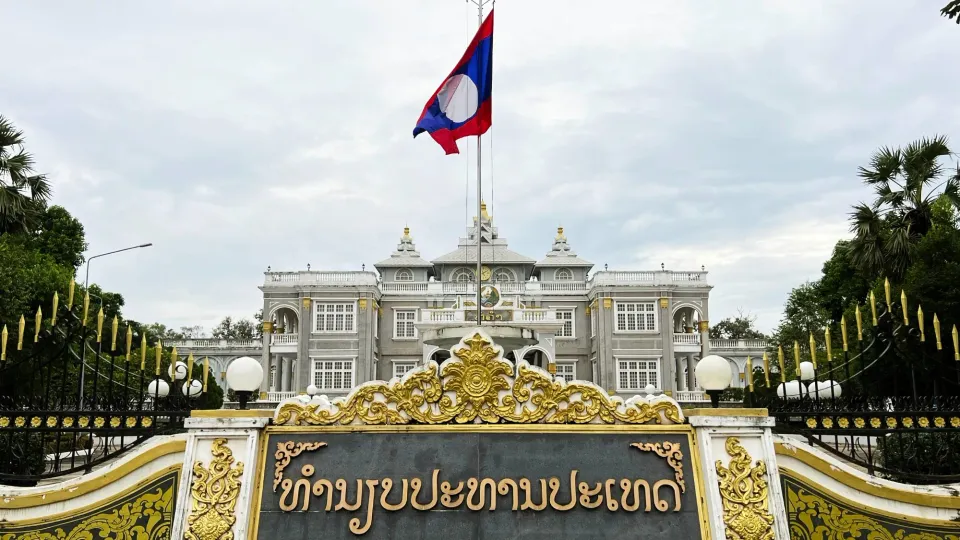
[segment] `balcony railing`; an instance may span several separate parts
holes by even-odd
[[[679,402],[697,403],[710,401],[710,399],[704,391],[696,390],[690,391],[686,390],[675,391],[674,395],[675,399]]]
[[[662,285],[707,286],[707,271],[674,271],[662,270],[660,271],[600,271],[593,274],[589,286],[604,285],[641,285],[658,286]]]
[[[556,311],[552,309],[529,309],[495,310],[485,310],[482,315],[492,319],[484,319],[485,322],[500,322],[504,323],[519,322],[534,323],[538,322],[551,323],[557,322]],[[425,324],[436,324],[468,322],[475,319],[476,308],[465,308],[423,309],[419,310],[420,317],[419,322]]]
[[[758,339],[710,339],[710,348],[717,350],[763,350],[767,348],[767,341]]]
[[[290,333],[288,334],[273,334],[271,337],[271,345],[298,345],[298,334],[294,333]]]
[[[700,334],[694,333],[685,333],[681,334],[673,334],[673,344],[700,345],[701,341],[700,338]]]
[[[315,285],[334,286],[376,286],[378,282],[377,274],[373,272],[361,271],[299,271],[295,272],[265,272],[264,287],[303,286]]]
[[[297,396],[297,392],[291,391],[267,391],[267,401],[273,402],[277,402],[282,401],[286,399],[293,398]]]
[[[173,340],[164,342],[164,345],[173,347],[194,349],[205,348],[230,349],[262,348],[262,341],[258,339],[187,339],[185,340]]]

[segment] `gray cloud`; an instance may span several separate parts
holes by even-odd
[[[409,138],[423,102],[450,68],[477,24],[465,3],[423,0],[401,4],[342,0],[319,3],[179,2],[101,6],[60,3],[18,3],[4,6],[6,38],[17,46],[0,81],[0,110],[27,132],[31,149],[54,180],[55,198],[84,222],[93,253],[151,240],[154,248],[95,261],[92,279],[127,296],[129,317],[210,327],[222,315],[250,316],[259,304],[258,284],[267,265],[277,268],[360,268],[388,255],[404,224],[410,224],[422,252],[429,258],[450,250],[465,225],[465,186],[473,181],[472,148],[460,157],[446,157],[430,140]],[[581,2],[503,2],[497,13],[495,127],[484,148],[494,219],[515,250],[537,257],[547,250],[556,225],[565,225],[573,246],[585,258],[617,268],[709,268],[714,286],[711,318],[717,320],[742,308],[757,315],[762,328],[775,326],[789,288],[816,277],[836,238],[845,234],[848,206],[867,195],[854,173],[875,148],[934,133],[958,134],[960,111],[953,90],[959,81],[953,70],[960,33],[922,0],[700,3],[696,2],[606,2],[586,10]]]

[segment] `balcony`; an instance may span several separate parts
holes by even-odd
[[[719,353],[728,352],[735,352],[757,354],[761,354],[767,347],[767,341],[756,339],[709,339],[710,351],[715,351]],[[674,352],[700,352],[701,339],[699,333],[678,333],[673,335]]]
[[[376,273],[363,271],[298,271],[296,272],[265,272],[264,288],[304,286],[378,286],[378,277]]]
[[[590,280],[589,287],[604,285],[643,285],[652,286],[679,285],[691,287],[711,287],[707,282],[707,271],[674,271],[662,270],[660,271],[599,271],[594,273]]]
[[[535,332],[557,333],[564,323],[558,320],[554,309],[509,309],[485,309],[480,312],[481,326],[489,332],[496,332],[495,341],[506,350],[518,349],[536,342]],[[420,309],[416,326],[422,337],[423,342],[445,348],[455,345],[477,322],[477,308]]]
[[[164,342],[164,345],[185,349],[189,349],[193,350],[200,349],[260,349],[262,345],[261,339],[187,339],[185,340],[172,340]]]
[[[674,351],[680,353],[693,353],[700,352],[701,348],[701,337],[699,333],[684,333],[680,334],[674,334],[673,337]]]

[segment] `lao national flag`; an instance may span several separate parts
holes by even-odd
[[[491,102],[492,80],[493,12],[492,9],[471,42],[463,56],[445,80],[427,102],[413,132],[414,137],[423,132],[428,132],[447,154],[459,154],[456,140],[469,136],[480,136],[488,130],[492,123],[492,107]]]

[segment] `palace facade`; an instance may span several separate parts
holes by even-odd
[[[641,271],[594,270],[594,264],[577,256],[561,227],[543,257],[535,258],[512,251],[483,205],[456,249],[431,260],[423,259],[406,228],[393,254],[373,266],[377,271],[266,271],[263,286],[264,340],[189,340],[172,343],[185,353],[209,357],[222,385],[228,362],[239,356],[260,357],[266,374],[260,399],[273,402],[301,393],[313,384],[321,394],[338,395],[365,381],[398,377],[427,360],[441,362],[450,356],[446,349],[424,342],[424,336],[442,336],[445,328],[461,327],[477,320],[477,234],[482,248],[482,297],[481,324],[508,325],[531,329],[535,343],[503,352],[509,360],[523,359],[564,378],[592,381],[613,393],[626,396],[647,391],[668,392],[681,401],[703,401],[692,374],[698,358],[711,353],[726,356],[734,367],[733,386],[742,386],[745,356],[760,356],[766,344],[758,340],[708,340],[710,286],[705,269],[690,271],[657,270]]]

